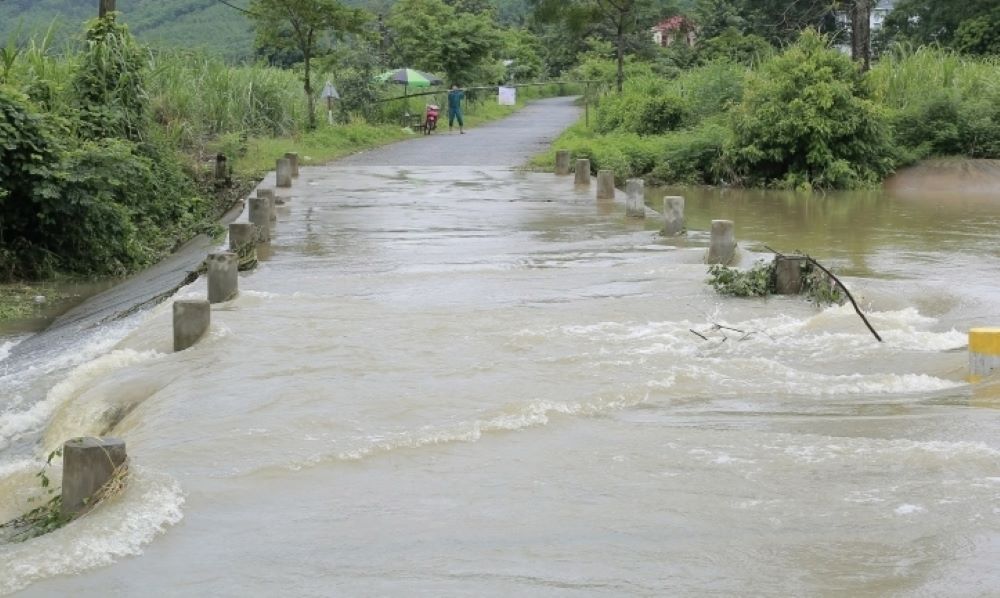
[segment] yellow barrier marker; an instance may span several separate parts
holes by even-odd
[[[1000,368],[1000,328],[996,327],[970,328],[969,335],[969,360],[970,382],[976,382],[983,377],[988,376]]]

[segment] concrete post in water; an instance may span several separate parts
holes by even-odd
[[[173,329],[174,351],[182,351],[196,344],[209,328],[211,310],[209,300],[178,300],[173,303]]]
[[[628,179],[626,183],[626,192],[627,196],[626,203],[626,216],[636,218],[645,218],[644,187],[644,179]]]
[[[238,263],[237,254],[232,252],[210,253],[207,258],[208,268],[208,303],[220,303],[232,299],[238,293]]]
[[[789,295],[794,295],[799,294],[802,290],[802,279],[801,268],[804,258],[777,256],[775,258],[775,269],[776,283],[775,290],[776,294]]]
[[[275,207],[277,203],[277,198],[273,189],[257,189],[257,197],[268,199],[269,206],[270,222],[275,224],[276,220],[276,211]]]
[[[597,186],[596,199],[614,199],[615,195],[614,174],[613,170],[599,170],[597,174]]]
[[[977,382],[982,378],[990,375],[1000,368],[1000,328],[996,327],[970,328],[968,339],[970,382]]]
[[[261,197],[256,197],[249,200],[249,221],[257,227],[257,240],[260,242],[267,242],[270,240],[271,220],[270,216],[271,208],[271,202],[269,198]]]
[[[668,236],[675,236],[685,232],[685,220],[684,216],[685,200],[683,196],[665,196],[663,199],[663,211],[664,217],[663,226],[661,230],[662,234]]]
[[[736,245],[733,221],[725,220],[713,220],[711,224],[711,239],[707,262],[710,264],[716,264],[729,265],[733,260],[735,256]]]
[[[579,159],[576,161],[575,178],[574,184],[577,186],[589,186],[591,177],[590,170],[590,159]]]
[[[284,158],[289,160],[291,168],[291,176],[296,179],[299,175],[299,167],[298,154],[294,152],[286,152]]]
[[[61,504],[61,515],[69,517],[73,517],[89,510],[100,497],[100,491],[118,474],[125,465],[127,455],[124,441],[114,438],[78,437],[65,442],[63,446],[63,470]]]
[[[250,244],[256,244],[256,231],[252,223],[231,223],[229,226],[229,234],[230,242],[229,247],[231,252],[238,252],[242,248]]]
[[[559,150],[556,152],[555,173],[557,175],[568,175],[570,172],[570,152],[567,150]]]
[[[292,169],[290,160],[286,158],[281,158],[276,161],[276,186],[283,188],[292,187]]]

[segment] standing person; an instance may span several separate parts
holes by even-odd
[[[456,119],[459,125],[460,134],[464,134],[464,125],[461,104],[465,94],[464,90],[460,89],[457,83],[453,83],[448,94],[449,130],[451,130]]]

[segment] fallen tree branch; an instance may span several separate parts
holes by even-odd
[[[831,278],[843,291],[852,304],[853,308],[872,334],[876,338],[878,342],[883,342],[883,340],[860,309],[857,303],[845,285],[829,270],[820,264],[814,259],[808,255],[802,255],[794,257],[802,257],[818,268]],[[788,257],[783,254],[765,245],[765,248],[780,257]]]

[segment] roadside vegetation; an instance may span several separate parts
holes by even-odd
[[[832,24],[835,8],[849,9],[852,3],[800,2],[782,16],[780,30],[765,0],[701,0],[673,17],[678,41],[649,53],[634,49],[620,61],[597,41],[575,70],[582,76],[603,81],[602,92],[591,95],[591,126],[578,123],[557,140],[552,151],[535,158],[536,166],[551,166],[555,146],[591,160],[592,169],[613,169],[618,181],[639,176],[654,184],[698,184],[765,187],[802,190],[873,187],[898,168],[929,157],[1000,158],[1000,58],[988,39],[970,42],[969,35],[985,22],[1000,26],[1000,12],[989,10],[986,2],[963,5],[944,0],[955,11],[950,14],[923,0],[903,0],[901,14],[919,14],[953,33],[946,44],[932,37],[934,29],[907,27],[896,16],[877,38],[875,59],[869,71],[841,49],[848,33]],[[698,42],[690,47],[681,36],[696,30]],[[633,11],[642,15],[643,2],[635,0]]]
[[[516,32],[485,26],[494,22],[489,14],[462,20],[463,26],[420,35],[420,54],[414,42],[382,51],[374,16],[362,10],[342,8],[334,20],[314,9],[340,6],[332,0],[298,0],[289,5],[315,16],[310,44],[297,43],[294,20],[268,10],[284,3],[256,0],[250,5],[259,12],[240,18],[258,30],[257,52],[265,58],[255,63],[232,64],[199,51],[148,47],[138,43],[116,14],[89,22],[84,35],[75,45],[53,44],[54,31],[26,39],[12,37],[0,51],[0,283],[16,283],[0,300],[0,315],[27,312],[22,283],[78,277],[122,277],[158,260],[198,233],[219,234],[218,217],[252,186],[285,151],[298,151],[304,163],[317,163],[416,134],[405,126],[424,111],[424,103],[445,104],[444,85],[435,95],[410,97],[421,90],[376,81],[376,75],[404,59],[467,86],[541,75],[541,60]],[[560,92],[556,85],[524,88],[516,106],[497,106],[494,92],[469,90],[465,110],[469,126],[507,115],[531,98]],[[392,22],[401,23],[451,7],[437,0],[402,2],[392,10]],[[443,58],[469,38],[477,38],[475,60],[449,62]],[[326,104],[318,96],[324,80],[333,81],[341,92],[328,124]],[[226,154],[232,175],[223,185],[212,177],[216,153]],[[516,65],[499,60],[509,52],[522,58]],[[303,61],[302,48],[310,51],[312,61]]]

